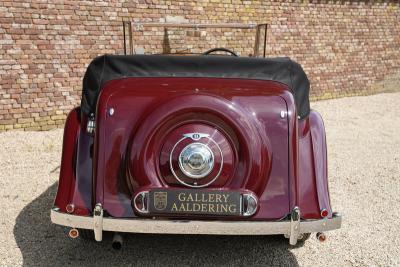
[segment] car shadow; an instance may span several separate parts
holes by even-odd
[[[14,234],[16,242],[22,253],[24,266],[93,265],[101,265],[117,266],[121,265],[164,266],[260,266],[273,265],[298,266],[297,260],[290,250],[287,240],[281,237],[245,236],[215,236],[193,235],[162,235],[126,234],[122,249],[118,251],[113,250],[111,246],[111,240],[106,240],[102,242],[89,241],[78,238],[73,240],[67,237],[67,228],[55,225],[50,222],[50,211],[57,188],[56,182],[23,209],[18,216],[14,228]]]

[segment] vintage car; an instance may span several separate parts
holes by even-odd
[[[327,165],[327,151],[324,126],[321,116],[309,106],[309,81],[301,66],[288,58],[239,57],[229,49],[212,49],[211,52],[219,51],[228,52],[231,56],[213,55],[209,52],[199,55],[105,55],[95,58],[89,65],[83,80],[82,105],[72,110],[66,120],[58,189],[51,215],[52,223],[70,227],[69,236],[73,238],[80,236],[102,241],[103,231],[115,233],[114,239],[117,248],[121,243],[121,233],[213,234],[218,235],[285,235],[291,245],[306,240],[314,231],[320,241],[325,241],[325,231],[341,228],[341,215],[332,211],[328,188]]]

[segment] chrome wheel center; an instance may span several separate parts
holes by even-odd
[[[214,157],[213,153],[210,148],[206,145],[201,143],[193,143],[186,146],[181,152],[179,156],[179,167],[182,172],[187,176],[191,178],[198,179],[202,178],[208,175],[212,171],[214,164]]]
[[[187,163],[189,166],[191,168],[195,170],[200,170],[204,168],[207,161],[206,157],[204,154],[195,152],[189,156]]]

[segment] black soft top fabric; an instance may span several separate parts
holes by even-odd
[[[233,78],[277,81],[287,85],[291,90],[295,99],[298,115],[302,118],[308,116],[310,108],[309,103],[309,90],[310,86],[308,78],[300,65],[289,58],[260,58],[221,56],[199,56],[201,55],[189,56],[157,55],[105,55],[95,58],[89,65],[83,80],[83,89],[81,105],[82,111],[88,115],[95,112],[98,96],[104,84],[108,81],[116,79],[132,77],[196,77],[219,78]]]

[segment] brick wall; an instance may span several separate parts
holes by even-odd
[[[34,1],[2,0],[0,4],[0,131],[19,128],[41,130],[62,126],[67,113],[80,102],[81,80],[86,67],[92,58],[102,53],[123,53],[121,19],[161,21],[167,18],[199,23],[237,22],[252,23],[269,21],[271,25],[268,34],[268,55],[291,57],[303,65],[312,83],[311,95],[313,99],[365,94],[397,89],[400,79],[400,10],[398,1],[292,1],[238,1],[234,0],[172,1],[133,0],[127,1]],[[166,37],[169,50],[175,51],[181,48],[191,48],[196,51],[203,51],[214,46],[217,37],[224,45],[245,55],[250,52],[254,41],[254,34],[239,32],[223,33],[217,30],[210,33],[193,30],[178,31],[172,28],[165,32],[151,28],[149,33],[136,33],[137,47],[141,47],[146,51],[162,51]]]

